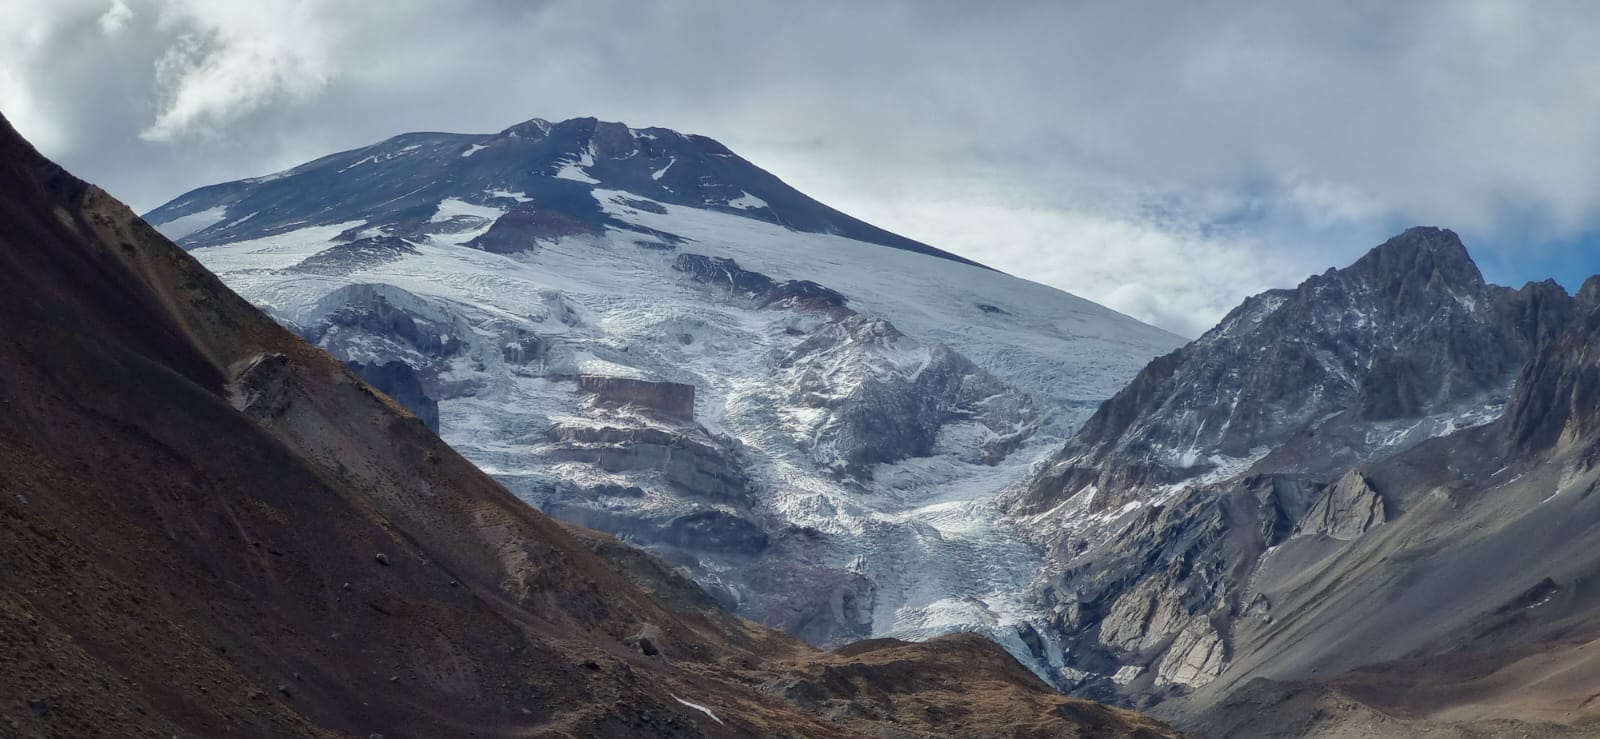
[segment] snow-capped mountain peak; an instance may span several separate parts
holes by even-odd
[[[437,206],[447,196],[471,206],[493,206],[510,201],[523,205],[521,219],[538,225],[537,232],[547,237],[612,229],[631,230],[629,221],[608,216],[590,194],[597,189],[626,193],[638,207],[658,210],[664,205],[678,205],[730,213],[803,232],[828,234],[969,263],[966,259],[863,223],[805,196],[711,138],[659,128],[639,128],[582,117],[554,123],[536,118],[493,134],[408,133],[371,146],[339,153],[272,175],[200,189],[148,213],[149,220],[189,249],[357,219],[390,235],[419,237],[445,230],[476,225],[469,217],[438,220]],[[635,231],[646,237],[673,238],[677,235]]]
[[[927,637],[951,631],[983,631],[1026,656],[1034,551],[1008,526],[996,499],[1152,357],[1180,345],[1181,339],[1080,298],[992,270],[850,218],[801,194],[710,138],[581,118],[555,123],[535,119],[490,135],[415,133],[323,158],[276,175],[198,189],[147,215],[234,288],[439,426],[442,437],[525,500],[560,518],[615,534],[677,562],[724,604],[821,644],[880,635]]]

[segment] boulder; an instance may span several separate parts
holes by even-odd
[[[1325,493],[1315,501],[1297,528],[1296,535],[1323,534],[1335,539],[1348,541],[1358,538],[1368,530],[1387,521],[1386,509],[1383,499],[1371,486],[1366,477],[1356,470],[1351,470],[1328,487]]]

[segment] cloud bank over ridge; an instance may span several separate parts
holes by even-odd
[[[397,0],[378,6],[319,0],[54,0],[0,0],[10,24],[0,30],[0,108],[47,153],[144,209],[197,185],[261,174],[408,130],[491,131],[527,118],[589,115],[712,135],[817,198],[885,227],[1100,302],[1179,332],[1197,334],[1245,295],[1345,262],[1405,224],[1436,224],[1462,231],[1491,278],[1507,281],[1600,268],[1588,239],[1600,222],[1600,101],[1586,92],[1600,65],[1591,49],[1600,14],[1593,4],[1449,0],[1309,6],[1240,2],[1074,4],[1023,1],[985,5],[924,1],[773,3],[698,0],[668,5],[576,0]]]

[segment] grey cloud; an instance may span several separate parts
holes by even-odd
[[[829,203],[888,227],[1187,333],[1197,333],[1246,294],[1347,261],[1403,224],[1452,225],[1502,260],[1533,222],[1532,239],[1564,238],[1594,226],[1600,206],[1600,99],[1585,94],[1600,65],[1591,48],[1600,8],[1583,2],[1510,3],[1473,0],[1289,4],[1268,2],[970,3],[920,1],[787,3],[716,0],[652,3],[599,0],[343,3],[330,0],[0,0],[5,17],[23,20],[0,32],[0,109],[48,152],[144,210],[199,184],[265,173],[407,130],[493,131],[525,118],[586,115],[706,133]]]

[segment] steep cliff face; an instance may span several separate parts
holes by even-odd
[[[1593,348],[1600,333],[1596,311],[1600,306],[1600,275],[1589,279],[1580,291],[1571,309],[1576,315],[1569,330],[1544,343],[1534,358],[1519,374],[1516,391],[1507,410],[1510,438],[1519,448],[1532,453],[1544,452],[1554,447],[1571,445],[1593,437],[1600,426],[1595,410],[1600,403],[1600,355],[1595,354]]]
[[[10,737],[242,736],[246,737],[847,736],[994,734],[1024,723],[1040,736],[1173,736],[1170,730],[1139,716],[1055,694],[989,642],[972,639],[904,647],[893,663],[815,651],[793,639],[723,613],[664,565],[587,531],[582,542],[478,471],[415,418],[336,359],[275,324],[112,198],[46,162],[0,119],[0,515],[0,734]],[[858,672],[850,683],[815,681],[805,703],[762,686],[789,684],[832,668]],[[975,690],[958,696],[942,678],[958,660]]]

